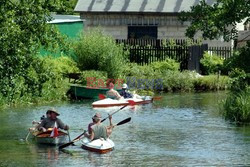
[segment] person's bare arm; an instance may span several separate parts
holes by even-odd
[[[91,130],[91,134],[84,133],[86,134],[83,135],[91,140],[95,139],[94,138],[94,134],[93,130]]]
[[[94,134],[93,129],[92,131],[89,138],[91,141],[94,139]]]

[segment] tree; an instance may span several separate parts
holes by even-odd
[[[9,96],[11,100],[19,90],[18,84],[20,83],[20,77],[25,80],[27,76],[27,70],[30,66],[34,59],[34,55],[36,55],[42,45],[47,48],[50,47],[54,48],[60,44],[63,44],[62,38],[56,28],[46,23],[51,20],[50,11],[61,9],[59,8],[57,3],[54,3],[50,0],[1,0],[0,7],[0,45],[1,43],[0,52],[0,93],[5,97]]]
[[[74,14],[74,9],[76,5],[78,0],[60,0],[58,1],[59,3],[60,8],[54,11],[55,12],[59,14]]]
[[[238,32],[236,28],[236,24],[245,21],[244,25],[250,22],[250,0],[217,0],[213,5],[209,5],[203,0],[197,5],[192,7],[191,6],[191,10],[187,12],[182,12],[180,19],[183,21],[190,21],[191,25],[187,28],[186,32],[186,36],[193,38],[197,31],[202,31],[203,39],[217,39],[222,35],[226,41],[236,38]]]

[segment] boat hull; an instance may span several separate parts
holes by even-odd
[[[97,108],[102,108],[109,107],[120,106],[129,105],[129,102],[127,101],[131,100],[133,101],[135,105],[148,104],[152,102],[152,98],[146,99],[147,100],[138,99],[128,98],[130,99],[115,100],[107,98],[107,99],[100,100],[93,103],[92,102],[92,107]]]
[[[100,139],[98,139],[91,141],[87,138],[86,137],[81,140],[82,144],[81,148],[82,148],[89,151],[95,152],[101,154],[103,154],[109,152],[113,150],[115,145],[114,144],[112,140],[108,139],[106,139],[106,140],[102,138]]]
[[[33,133],[34,138],[36,142],[36,143],[41,144],[54,145],[58,145],[63,144],[67,142],[68,134],[61,131],[59,131],[59,136],[55,137],[50,137],[51,132],[45,133]]]
[[[104,96],[109,89],[107,88],[97,88],[84,86],[73,84],[70,87],[70,93],[73,97],[78,98],[93,99],[97,99],[99,98],[99,94],[104,94]],[[120,89],[116,89],[118,92],[122,90]]]

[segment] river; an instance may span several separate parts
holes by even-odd
[[[27,134],[27,130],[31,125],[32,120],[38,120],[50,107],[54,107],[62,114],[58,117],[70,126],[70,135],[72,139],[79,135],[87,126],[95,112],[99,112],[105,117],[116,109],[102,109],[96,110],[91,107],[92,100],[86,100],[79,102],[68,102],[52,104],[44,106],[32,106],[7,109],[0,112],[0,166],[27,167],[32,166],[58,166],[62,167],[93,166],[177,166],[234,166],[238,165],[245,166],[250,166],[250,126],[237,126],[223,119],[219,113],[219,107],[218,102],[225,98],[225,92],[218,92],[214,93],[197,93],[175,94],[164,94],[162,99],[147,105],[126,108],[113,115],[113,122],[116,123],[128,117],[132,117],[131,122],[117,127],[114,130],[111,137],[115,144],[115,149],[109,153],[101,155],[81,149],[79,141],[75,146],[68,147],[62,152],[56,147],[41,145],[37,145],[30,136],[27,143],[25,140]],[[108,124],[107,120],[104,124]]]

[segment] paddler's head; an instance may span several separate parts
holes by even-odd
[[[112,83],[109,84],[109,89],[113,89],[114,88],[114,84]]]
[[[128,86],[125,82],[122,86],[122,89],[126,90],[127,88],[128,90]]]
[[[46,112],[50,113],[50,118],[52,119],[56,119],[58,115],[59,116],[60,115],[58,111],[53,108],[50,109]]]
[[[101,121],[102,116],[101,115],[100,113],[96,113],[92,118],[93,122],[97,123],[97,122]]]

